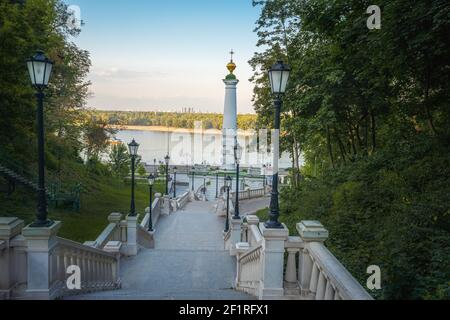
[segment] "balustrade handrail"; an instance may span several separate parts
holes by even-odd
[[[155,198],[152,204],[152,219],[153,227],[155,227],[159,217],[160,213],[160,209],[162,198],[158,197],[156,198]],[[146,214],[142,220],[140,225],[144,228],[148,228],[150,214],[149,213],[148,207],[146,210]]]
[[[118,227],[118,224],[114,223],[109,223],[108,225],[97,238],[95,241],[95,248],[102,248],[110,241],[111,241]]]
[[[251,258],[257,258],[259,257],[261,253],[263,248],[261,244],[260,246],[256,247],[241,255],[238,260],[242,267],[242,265],[244,265],[250,261],[256,260]]]
[[[360,284],[339,261],[325,246],[322,242],[309,242],[306,247],[308,250],[309,254],[313,261],[321,269],[338,291],[340,296],[344,299],[349,300],[360,300],[373,299]]]
[[[252,237],[252,239],[254,239],[256,244],[258,244],[262,243],[263,239],[263,237],[257,225],[250,225],[248,228],[249,231],[250,229],[250,233]]]
[[[79,250],[96,254],[116,260],[116,258],[115,254],[104,251],[103,250],[88,246],[79,243],[68,239],[57,237],[57,241],[58,245],[65,246]]]

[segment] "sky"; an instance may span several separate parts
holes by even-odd
[[[238,113],[253,113],[252,100],[253,85],[248,81],[252,74],[252,70],[248,63],[256,50],[257,35],[253,32],[260,11],[260,7],[253,7],[251,0],[65,0],[66,4],[79,6],[81,19],[84,23],[80,35],[72,39],[79,47],[89,51],[91,55],[92,65],[89,78],[92,82],[91,90],[93,95],[88,102],[88,107],[106,110],[143,110],[179,111],[183,108],[193,108],[198,111],[223,113],[224,86],[222,79],[227,75],[226,65],[230,59],[230,49],[235,51],[234,60],[237,65],[236,75],[240,81],[238,88]]]

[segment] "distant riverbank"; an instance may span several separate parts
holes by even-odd
[[[195,129],[191,128],[182,128],[162,126],[141,126],[119,125],[109,125],[110,128],[118,130],[141,131],[164,132],[171,132],[188,133],[193,134]],[[221,135],[223,131],[216,129],[204,129],[203,134]],[[246,130],[239,130],[239,135],[250,136],[254,134],[252,131]]]

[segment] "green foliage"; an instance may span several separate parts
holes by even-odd
[[[190,129],[194,128],[195,122],[200,121],[202,122],[203,129],[222,129],[223,119],[223,114],[203,113],[187,113],[165,112],[140,112],[118,111],[93,111],[93,115],[98,119],[110,125],[148,126],[166,126]],[[243,130],[252,129],[256,128],[256,115],[245,114],[243,115],[238,115],[238,127]]]
[[[147,175],[147,172],[145,168],[145,165],[142,163],[140,163],[137,168],[137,172],[139,176],[144,177],[148,176]]]
[[[130,167],[130,159],[127,148],[124,143],[114,144],[109,155],[110,167],[111,171],[116,177],[123,178],[129,173]]]
[[[295,223],[303,219],[318,219],[329,229],[331,236],[328,244],[333,252],[361,282],[365,283],[367,265],[378,264],[383,272],[383,291],[373,293],[375,297],[389,299],[424,299],[449,298],[449,209],[450,205],[449,164],[450,115],[448,105],[450,90],[448,57],[450,53],[448,37],[450,8],[445,0],[427,1],[379,1],[382,12],[382,29],[370,31],[366,26],[368,3],[363,1],[289,0],[254,0],[254,5],[263,8],[257,24],[258,44],[264,51],[255,54],[250,63],[256,72],[252,79],[255,84],[254,100],[260,123],[271,124],[273,113],[267,71],[271,64],[282,57],[293,69],[283,107],[281,148],[292,153],[294,160],[300,149],[305,157],[305,167],[293,170],[293,187],[282,192],[283,220],[294,230]]]

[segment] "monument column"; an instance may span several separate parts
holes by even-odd
[[[231,171],[235,168],[233,151],[236,137],[237,135],[237,85],[239,81],[233,73],[236,68],[236,65],[233,61],[233,51],[230,51],[231,59],[227,66],[229,73],[223,81],[225,84],[225,101],[224,105],[223,130],[223,137],[222,141],[223,145],[222,160],[222,169]]]

